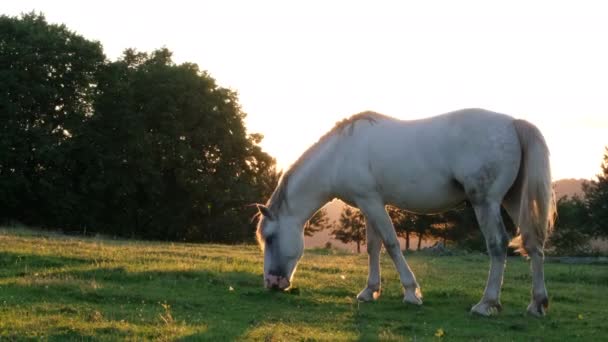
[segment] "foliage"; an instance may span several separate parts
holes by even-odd
[[[443,240],[453,242],[459,248],[472,251],[479,251],[486,252],[486,247],[485,240],[479,226],[472,204],[468,200],[460,206],[441,215],[446,224],[447,228],[436,232]],[[506,222],[505,218],[503,214],[503,221]]]
[[[0,113],[3,117],[0,135],[0,221],[16,220],[32,225],[63,227],[73,230],[168,240],[237,242],[252,239],[251,211],[244,210],[247,204],[257,202],[271,193],[277,179],[274,159],[260,149],[259,144],[263,137],[259,134],[247,134],[243,121],[245,116],[234,91],[218,86],[211,76],[193,63],[175,64],[168,49],[161,49],[148,54],[128,49],[118,61],[106,61],[98,42],[90,42],[60,26],[48,24],[42,15],[28,14],[18,18],[0,16]]]
[[[417,250],[421,249],[422,242],[425,237],[438,237],[438,227],[446,223],[444,217],[439,215],[425,215],[413,213],[408,211],[391,206],[387,206],[387,211],[393,223],[393,225],[398,236],[404,238],[406,242],[405,249],[410,250],[410,234],[417,234],[418,238]]]
[[[241,111],[235,93],[217,86],[212,78],[193,64],[174,65],[169,50],[161,49],[149,54],[127,50],[122,59],[108,65],[99,84],[99,95],[89,133],[84,138],[84,145],[96,148],[92,153],[101,157],[91,174],[101,186],[93,196],[104,199],[104,208],[98,220],[117,230],[117,235],[146,236],[170,240],[241,241],[252,235],[247,223],[245,204],[258,201],[265,185],[263,181],[274,161],[256,146],[262,136],[247,137],[243,123],[244,115]]]
[[[601,166],[601,173],[597,175],[597,179],[583,184],[583,190],[585,194],[585,201],[588,208],[589,214],[591,232],[592,236],[608,238],[608,145],[605,149],[605,153],[603,158],[603,162]]]
[[[414,231],[418,236],[418,241],[417,250],[421,250],[422,242],[425,237],[434,235],[437,230],[436,225],[443,223],[442,217],[438,215],[412,215],[410,220],[413,233]]]
[[[479,229],[474,212],[470,203],[466,202],[465,204],[459,207],[441,214],[429,215],[418,214],[410,212],[391,206],[387,206],[387,210],[392,220],[398,236],[405,238],[406,244],[406,250],[410,250],[410,236],[415,233],[418,237],[418,242],[417,249],[420,250],[422,242],[426,237],[431,240],[443,240],[444,243],[448,241],[454,243],[460,248],[471,250],[485,251],[485,241]]]
[[[357,249],[357,253],[360,253],[360,248],[362,244],[365,244],[365,219],[360,210],[349,206],[345,205],[342,211],[338,221],[331,233],[334,238],[344,243],[348,243],[352,242],[356,243]]]
[[[42,219],[48,224],[72,224],[70,217],[80,199],[67,189],[73,187],[70,151],[74,148],[72,137],[80,135],[83,125],[91,118],[93,98],[96,94],[96,76],[105,59],[99,42],[91,42],[72,32],[62,25],[49,25],[41,14],[30,13],[18,18],[0,16],[0,111],[0,220],[16,220],[29,224],[40,224]]]
[[[279,341],[286,340],[354,341],[401,340],[433,341],[440,328],[447,340],[463,341],[596,340],[607,333],[605,320],[608,303],[608,280],[604,265],[570,265],[555,263],[546,263],[545,275],[551,298],[549,314],[545,319],[532,319],[524,314],[530,295],[529,263],[522,258],[510,258],[505,275],[501,314],[494,319],[472,316],[467,311],[481,296],[488,269],[488,257],[475,254],[455,257],[431,257],[414,254],[407,259],[422,287],[425,303],[419,308],[401,303],[402,289],[390,257],[384,252],[381,257],[383,284],[383,294],[375,303],[357,303],[355,295],[366,284],[367,256],[343,253],[327,255],[327,250],[306,251],[294,280],[299,292],[278,293],[263,289],[261,275],[263,257],[256,246],[237,246],[68,238],[47,232],[7,232],[0,229],[0,340],[47,340],[51,341],[94,340],[108,341],[125,340],[208,340],[212,341],[255,340]]]
[[[559,255],[575,255],[584,254],[589,251],[589,213],[584,201],[575,194],[573,197],[563,196],[556,202],[558,215],[553,232],[550,236],[549,241],[549,245],[555,249],[554,252]]]
[[[557,210],[558,214],[555,226],[554,231],[550,237],[549,246],[553,248],[555,253],[561,255],[580,255],[591,253],[590,240],[594,238],[608,237],[608,147],[607,147],[600,173],[595,180],[583,183],[584,199],[577,196],[570,197],[564,196],[557,201]]]
[[[315,213],[306,223],[304,232],[306,236],[312,236],[316,233],[327,228],[331,227],[330,221],[326,209],[322,208]]]

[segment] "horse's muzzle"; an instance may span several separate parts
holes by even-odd
[[[281,276],[274,275],[270,274],[266,274],[268,275],[265,275],[265,287],[269,289],[280,290],[285,290],[290,287],[290,282],[288,278]]]

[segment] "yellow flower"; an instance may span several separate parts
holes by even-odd
[[[584,318],[583,314],[578,313],[580,314],[578,314],[578,319],[581,320]]]
[[[444,330],[441,328],[440,328],[435,332],[434,336],[437,337],[442,338],[445,334]]]

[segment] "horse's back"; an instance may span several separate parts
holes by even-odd
[[[480,109],[465,109],[421,120],[405,121],[382,117],[377,122],[359,123],[341,152],[345,167],[339,173],[344,179],[342,183],[352,185],[354,192],[376,192],[385,202],[421,212],[432,212],[444,210],[464,200],[466,196],[466,187],[473,187],[482,178],[497,183],[495,192],[507,191],[517,175],[520,158],[520,146],[513,125],[513,117]]]

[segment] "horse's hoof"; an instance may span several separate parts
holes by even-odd
[[[365,288],[365,289],[360,292],[357,296],[357,300],[363,302],[369,302],[377,300],[380,296],[380,289],[376,290],[374,290],[368,287]]]
[[[405,290],[405,295],[403,299],[403,302],[417,305],[421,305],[423,304],[422,299],[422,295],[419,287],[416,287],[415,290]]]
[[[537,301],[533,299],[527,308],[527,312],[532,315],[536,317],[544,317],[546,314],[548,307],[548,303],[549,305],[548,299],[545,297]]]
[[[486,302],[482,301],[471,308],[471,313],[473,314],[477,314],[482,316],[489,317],[495,315],[497,315],[501,310],[502,312],[502,305],[498,302]]]

